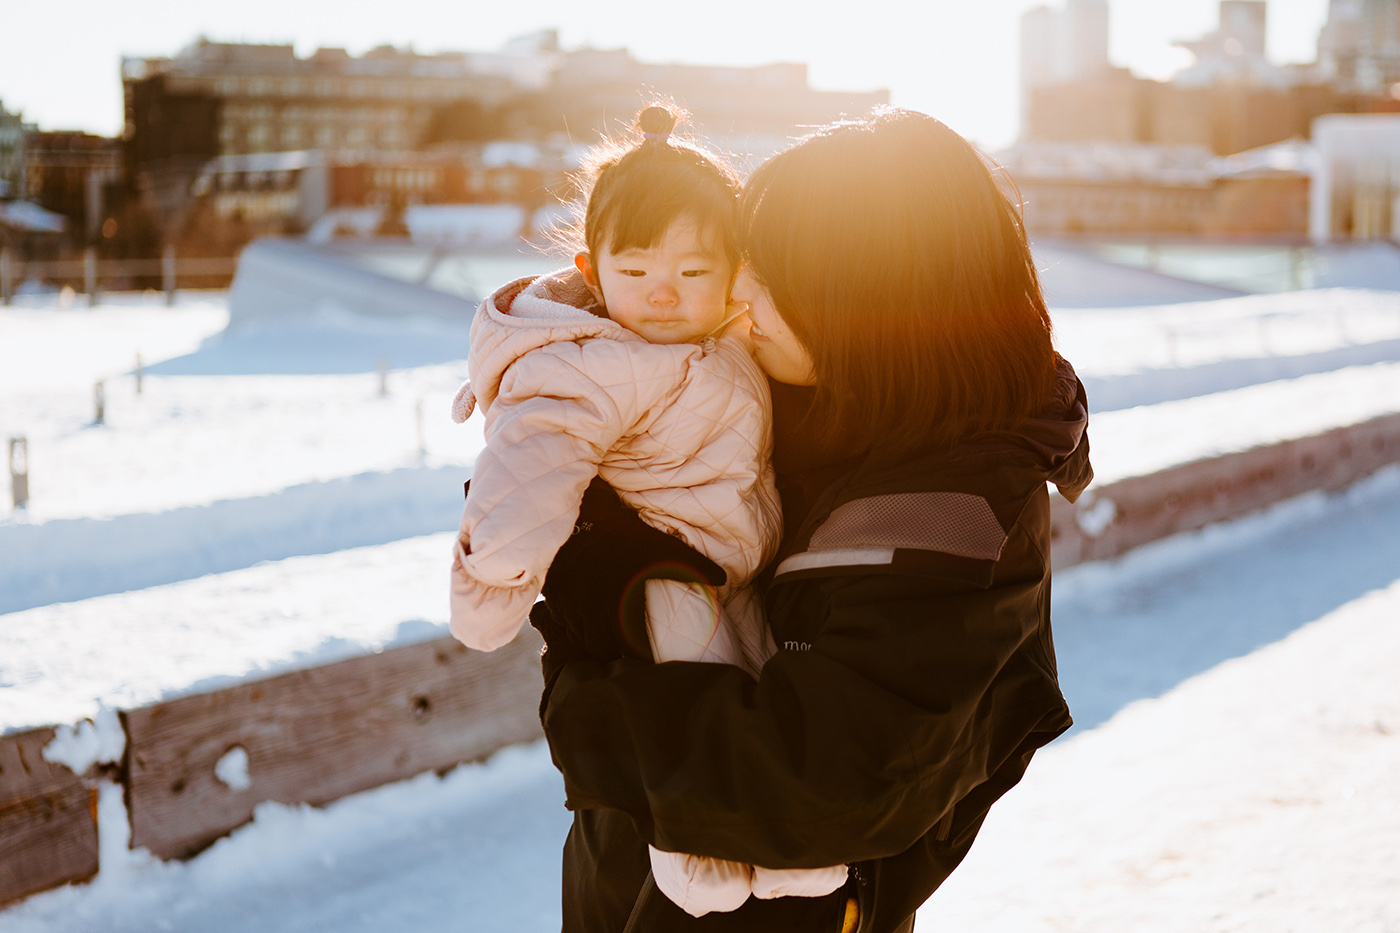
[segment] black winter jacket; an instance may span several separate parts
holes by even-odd
[[[1042,414],[1013,432],[981,435],[958,446],[889,461],[876,453],[831,468],[779,471],[790,528],[766,593],[768,620],[779,649],[755,682],[737,667],[710,664],[572,660],[562,666],[540,713],[576,821],[564,851],[564,930],[617,933],[626,922],[648,871],[645,845],[781,868],[810,868],[846,862],[853,866],[851,884],[827,898],[751,899],[736,912],[691,918],[655,892],[648,897],[636,930],[839,931],[846,897],[859,899],[861,933],[898,931],[965,856],[991,804],[1020,780],[1034,752],[1072,724],[1058,685],[1050,625],[1050,524],[1047,479],[1073,501],[1090,482],[1085,397],[1072,369],[1062,361],[1056,395]]]

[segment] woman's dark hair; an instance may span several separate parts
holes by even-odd
[[[816,378],[811,424],[820,439],[860,452],[877,446],[896,453],[1012,426],[1042,408],[1053,385],[1055,366],[1050,323],[1019,212],[976,149],[943,124],[921,113],[886,108],[863,120],[829,125],[758,168],[746,186],[740,208],[740,233],[746,261],[788,325],[811,355]]]
[[[739,252],[735,228],[735,212],[742,185],[734,171],[717,155],[686,138],[678,138],[673,130],[686,113],[670,102],[658,102],[645,107],[638,116],[630,139],[607,139],[590,156],[576,180],[586,199],[586,208],[563,237],[570,247],[597,255],[604,248],[614,253],[631,248],[645,249],[657,244],[677,218],[692,217],[704,233],[713,232],[731,265],[737,267]]]

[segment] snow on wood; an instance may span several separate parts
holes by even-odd
[[[252,817],[254,806],[263,801],[324,804],[346,795],[431,770],[444,770],[541,735],[536,711],[540,692],[539,638],[529,627],[509,646],[491,654],[470,651],[451,639],[441,639],[124,712],[121,717],[129,739],[123,768],[131,826],[130,844],[166,858],[191,856]],[[242,768],[230,769],[228,755],[239,748]]]
[[[1144,476],[1129,477],[1100,486],[1095,484],[1074,506],[1057,496],[1052,499],[1052,562],[1059,569],[1082,561],[1112,558],[1142,544],[1238,517],[1314,490],[1339,490],[1400,459],[1400,414],[1393,414],[1312,436],[1196,461]]]
[[[98,837],[94,791],[69,769],[45,760],[42,749],[54,739],[55,729],[46,728],[0,737],[0,840],[0,904],[65,883],[88,879],[98,872]]]

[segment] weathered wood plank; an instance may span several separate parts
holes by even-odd
[[[470,651],[449,637],[158,704],[121,714],[128,741],[124,766],[132,847],[146,847],[162,858],[190,856],[251,818],[254,805],[263,801],[320,804],[391,781],[485,757],[499,748],[541,736],[537,710],[541,686],[538,635],[528,625],[512,644],[490,654]],[[215,775],[218,762],[235,747],[247,755],[247,787],[231,787]]]
[[[1238,517],[1313,490],[1340,490],[1391,463],[1400,462],[1400,415],[1391,415],[1309,437],[1191,463],[1153,474],[1092,488],[1075,506],[1056,496],[1052,500],[1052,560],[1054,567],[1066,567],[1082,561],[1108,559],[1156,539]],[[1109,509],[1114,518],[1101,528],[1091,519],[1095,510]]]
[[[41,752],[56,734],[51,727],[0,737],[0,904],[66,883],[87,880],[98,872],[99,858],[95,792],[67,767],[45,761]]]

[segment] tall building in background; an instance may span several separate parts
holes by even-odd
[[[1316,64],[1278,65],[1268,61],[1266,0],[1221,0],[1218,28],[1202,37],[1177,43],[1192,54],[1193,63],[1165,82],[1139,78],[1120,68],[1077,74],[1056,56],[1066,47],[1060,21],[1070,10],[1034,9],[1022,21],[1022,84],[1026,91],[1022,137],[1017,146],[999,157],[1011,168],[1026,200],[1026,224],[1037,231],[1088,234],[1152,232],[1302,236],[1308,231],[1308,192],[1317,188],[1318,147],[1308,143],[1315,126],[1335,125],[1327,158],[1337,168],[1326,178],[1332,198],[1326,223],[1312,218],[1313,235],[1392,236],[1400,227],[1400,163],[1393,160],[1390,114],[1400,113],[1400,0],[1331,0],[1328,22],[1319,36]],[[1385,136],[1387,142],[1348,162],[1348,147]],[[1369,137],[1331,114],[1361,114],[1355,127],[1368,127]]]
[[[1139,78],[1122,69],[1107,69],[1097,74],[1059,81],[1043,78],[1044,67],[1022,78],[1029,94],[1021,142],[1094,142],[1204,146],[1218,155],[1230,155],[1296,137],[1307,138],[1314,120],[1322,114],[1396,109],[1400,104],[1400,71],[1382,81],[1395,58],[1387,49],[1400,47],[1387,37],[1400,21],[1400,0],[1333,0],[1332,18],[1319,41],[1321,58],[1316,65],[1275,65],[1267,59],[1266,34],[1267,21],[1265,0],[1222,0],[1219,27],[1204,37],[1177,43],[1192,53],[1195,62],[1165,82]],[[1023,56],[1033,64],[1043,58],[1044,37],[1039,35],[1040,11],[1033,11],[1024,22]]]
[[[1227,82],[1277,86],[1285,86],[1291,81],[1287,71],[1274,65],[1268,60],[1266,43],[1267,23],[1267,6],[1265,0],[1222,0],[1219,7],[1219,28],[1197,40],[1182,40],[1174,44],[1193,53],[1195,62],[1172,77],[1172,82],[1181,86],[1203,87]]]
[[[1328,19],[1318,38],[1317,59],[1319,68],[1326,77],[1352,89],[1371,92],[1384,91],[1400,81],[1400,0],[1330,0]]]
[[[1046,6],[1035,7],[1023,14],[1020,24],[1021,133],[1026,134],[1033,89],[1070,83],[1101,76],[1110,71],[1108,53],[1109,13],[1107,0],[1066,0],[1064,7],[1057,9]]]

